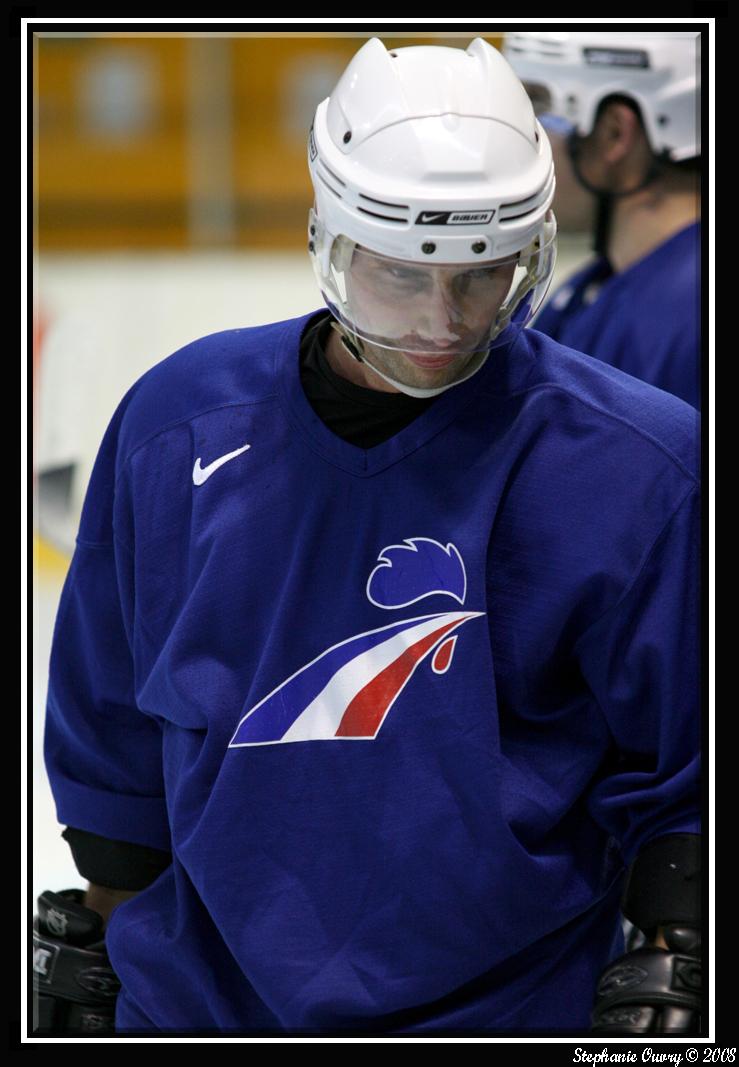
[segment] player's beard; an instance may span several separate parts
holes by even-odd
[[[375,368],[396,381],[410,387],[422,389],[437,388],[452,384],[465,375],[477,353],[473,352],[457,355],[447,365],[438,367],[421,367],[413,363],[406,352],[396,349],[387,348],[362,340],[362,357],[370,371]],[[443,357],[443,351],[419,352],[414,350],[412,355],[435,357]]]

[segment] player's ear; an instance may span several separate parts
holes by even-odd
[[[610,165],[618,164],[631,155],[635,148],[645,140],[645,135],[639,114],[631,104],[618,99],[609,99],[602,105],[592,134],[593,140],[597,145],[600,157],[606,163]]]

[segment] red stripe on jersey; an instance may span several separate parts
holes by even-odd
[[[461,619],[448,623],[408,648],[392,663],[360,690],[347,707],[335,736],[340,737],[374,736],[378,729],[389,707],[419,662],[433,645],[447,632],[465,620]]]

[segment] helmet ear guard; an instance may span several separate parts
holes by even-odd
[[[556,220],[551,211],[545,218],[541,232],[521,254],[518,265],[525,267],[525,274],[512,295],[496,317],[496,335],[500,334],[511,322],[516,311],[526,296],[539,285],[543,283],[543,288],[534,296],[528,318],[532,317],[541,304],[551,281],[555,258]],[[551,257],[551,266],[541,262],[541,257]]]

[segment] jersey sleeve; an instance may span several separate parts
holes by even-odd
[[[605,717],[614,744],[588,794],[588,806],[593,818],[618,840],[625,861],[630,864],[646,842],[668,833],[700,833],[700,657],[699,638],[700,566],[699,559],[700,525],[699,493],[696,487],[685,497],[655,541],[637,575],[618,602],[583,635],[577,646],[580,668]]]
[[[85,498],[75,550],[61,596],[52,642],[44,739],[44,759],[59,822],[106,838],[167,850],[171,847],[163,785],[161,725],[140,711],[136,705],[132,637],[135,601],[133,531],[133,511],[120,436],[132,390],[123,398],[103,438]]]

